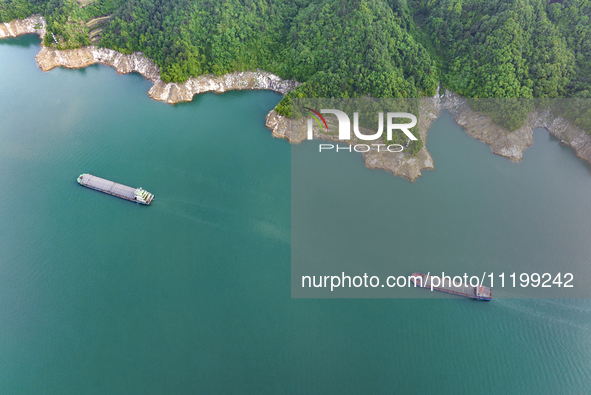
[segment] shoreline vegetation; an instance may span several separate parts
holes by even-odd
[[[471,104],[471,99],[463,97],[454,92],[447,90],[434,96],[420,99],[417,130],[424,143],[417,155],[410,156],[404,153],[379,152],[375,149],[362,153],[366,167],[373,169],[382,169],[388,171],[394,175],[406,178],[412,182],[421,176],[422,169],[435,170],[433,160],[426,147],[429,128],[434,120],[445,110],[451,113],[455,122],[471,136],[490,146],[492,152],[516,163],[522,160],[525,149],[533,144],[533,130],[540,128],[545,129],[563,144],[572,148],[576,156],[591,165],[591,135],[560,114],[553,113],[552,107],[534,108],[517,129],[513,130],[502,127],[488,115],[474,110]],[[306,136],[302,120],[296,120],[280,115],[274,109],[266,116],[266,126],[272,130],[273,136],[286,139],[292,143],[299,143],[305,140]],[[314,131],[314,138],[338,142],[338,138],[325,134],[318,134]],[[358,143],[385,143],[381,141],[346,141],[351,145]]]
[[[424,144],[415,156],[403,153],[379,152],[372,150],[363,154],[365,165],[371,169],[382,169],[415,182],[425,169],[434,170],[434,162],[426,148],[427,132],[432,123],[444,109],[449,111],[460,126],[470,135],[489,145],[493,153],[517,162],[522,159],[523,151],[533,143],[533,129],[544,128],[564,144],[573,148],[576,156],[591,164],[591,136],[562,116],[554,114],[549,110],[535,109],[529,112],[519,128],[512,130],[500,127],[490,116],[474,111],[467,99],[447,89],[442,93],[437,92],[434,96],[420,98],[418,131]],[[44,45],[47,34],[45,19],[37,15],[0,24],[0,39],[28,34],[38,34],[42,41],[41,50],[36,57],[39,67],[46,72],[56,67],[81,68],[97,63],[114,67],[119,74],[137,72],[154,83],[148,94],[153,99],[173,104],[192,100],[195,95],[207,92],[221,93],[231,90],[250,90],[265,89],[286,95],[302,85],[294,80],[284,80],[275,74],[260,70],[252,71],[233,72],[218,76],[212,74],[190,77],[184,82],[166,82],[161,79],[161,70],[155,63],[140,52],[125,54],[114,50],[91,45],[73,49],[55,49]],[[305,137],[292,126],[292,119],[272,109],[266,117],[266,126],[271,130],[274,137],[285,139],[294,144],[302,142]],[[326,136],[315,136],[324,139],[331,139]]]
[[[263,89],[285,94],[294,89],[300,84],[293,80],[283,80],[274,74],[260,70],[229,73],[221,76],[210,74],[197,77],[191,77],[183,83],[165,82],[160,78],[160,70],[156,64],[141,53],[124,54],[113,50],[92,45],[73,49],[56,49],[45,46],[46,22],[42,16],[35,15],[23,20],[16,20],[6,23],[0,23],[0,38],[15,37],[25,34],[38,34],[42,41],[40,51],[36,56],[38,66],[44,71],[48,71],[56,67],[73,68],[81,68],[98,63],[113,67],[120,74],[136,72],[152,82],[153,86],[148,93],[152,99],[172,104],[191,101],[194,95],[207,92],[221,93],[231,90],[239,90],[246,89],[250,90]]]

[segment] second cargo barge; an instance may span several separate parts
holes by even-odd
[[[83,172],[78,178],[77,181],[80,185],[133,202],[141,204],[148,205],[152,202],[154,195],[140,188],[134,188],[120,184],[98,177]]]
[[[458,285],[454,283],[450,277],[445,276],[443,280],[439,277],[416,272],[411,275],[411,281],[413,281],[415,285],[439,291],[453,294],[480,300],[492,300],[492,294],[491,289],[485,286],[472,286],[463,282]]]

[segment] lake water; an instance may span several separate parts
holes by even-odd
[[[566,297],[591,298],[591,242],[591,207],[588,203],[591,192],[591,174],[588,165],[575,156],[573,150],[565,146],[543,129],[534,130],[534,145],[525,150],[523,161],[517,164],[491,153],[489,146],[469,136],[455,123],[450,113],[444,111],[430,127],[427,145],[435,164],[435,171],[426,170],[414,184],[383,171],[365,169],[360,153],[332,150],[319,152],[316,140],[292,148],[292,296],[304,297],[433,297],[432,293],[422,290],[384,286],[388,276],[407,276],[414,272],[451,276],[467,274],[480,282],[484,274],[485,285],[490,285],[490,274],[494,277],[493,297],[534,297],[551,298]],[[343,272],[350,277],[368,275],[381,279],[376,288],[369,286],[339,288],[302,286],[302,276],[342,276]],[[542,288],[539,279],[534,274],[544,275]],[[570,287],[557,286],[559,279]],[[515,287],[510,277],[515,272]]]
[[[292,299],[290,274],[291,218],[291,147],[286,141],[274,139],[264,125],[264,116],[281,98],[278,94],[262,91],[203,94],[189,103],[172,106],[152,100],[146,95],[151,83],[136,74],[122,76],[106,66],[92,66],[82,70],[55,69],[45,74],[38,69],[34,59],[40,43],[35,35],[0,41],[0,393],[5,394],[183,394],[251,394],[462,393],[479,391],[497,394],[544,393],[586,393],[591,385],[591,302],[587,299],[496,299],[486,304],[464,299]],[[533,188],[559,176],[565,208],[573,198],[577,205],[591,182],[587,166],[543,132],[536,132],[534,145],[526,151],[523,163],[516,165],[487,152],[488,147],[462,133],[445,114],[439,119],[441,132],[429,134],[428,146],[437,167],[413,184],[383,172],[364,169],[360,156],[336,157],[332,175],[348,170],[374,190],[377,200],[394,185],[404,195],[426,196],[420,202],[432,218],[420,217],[433,233],[441,232],[450,214],[434,193],[444,189],[449,200],[470,174],[484,168],[492,184],[515,192],[516,172],[531,168]],[[151,207],[140,206],[80,187],[75,178],[84,171],[133,186],[141,186],[157,195]],[[500,220],[497,212],[473,206],[461,225],[468,236],[487,220],[512,232],[511,219],[527,203],[510,194],[517,207]],[[564,222],[549,224],[542,219],[529,228],[565,227],[572,218],[576,230],[591,220],[588,210],[582,209],[575,221],[570,210]],[[573,256],[586,256],[589,246],[569,243]],[[312,143],[293,148],[304,156],[315,151]],[[415,238],[415,258],[425,254],[419,237]],[[519,255],[538,254],[527,241]],[[473,190],[477,199],[487,194],[479,186]],[[460,149],[467,144],[476,148],[465,155]],[[545,199],[537,208],[542,212],[550,208]]]

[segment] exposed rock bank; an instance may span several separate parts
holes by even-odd
[[[375,148],[363,154],[365,163],[368,168],[382,169],[414,181],[424,169],[434,169],[433,161],[426,147],[428,129],[444,108],[454,115],[454,120],[472,136],[488,144],[494,153],[516,162],[522,160],[523,152],[533,141],[533,129],[545,128],[563,143],[572,147],[579,158],[591,163],[591,137],[562,117],[554,117],[547,111],[538,110],[530,114],[523,126],[514,131],[505,130],[493,123],[490,117],[474,112],[468,104],[466,99],[448,91],[443,95],[421,99],[418,129],[425,146],[414,157],[402,153],[380,152]],[[221,93],[231,90],[244,90],[263,89],[285,94],[300,84],[293,80],[283,80],[274,74],[258,70],[232,73],[221,76],[203,75],[196,78],[192,77],[184,83],[167,83],[161,80],[158,66],[140,52],[127,55],[109,49],[89,46],[77,49],[59,50],[43,47],[36,57],[39,67],[46,72],[56,67],[81,68],[97,63],[104,64],[115,68],[117,72],[122,74],[137,72],[154,83],[148,93],[151,98],[172,104],[180,102],[191,101],[194,95],[207,92]],[[266,116],[266,126],[271,129],[274,137],[286,139],[292,143],[300,143],[306,138],[304,125],[292,125],[291,120],[278,114],[273,110]],[[15,37],[25,34],[38,34],[42,39],[46,32],[46,22],[42,16],[35,15],[28,18],[0,24],[0,38]],[[315,138],[337,141],[335,137],[315,134]],[[383,143],[377,140],[362,143]],[[355,144],[360,142],[352,140],[348,144]]]
[[[442,102],[442,108],[451,112],[455,120],[467,133],[489,145],[493,153],[517,162],[522,159],[524,150],[533,143],[533,129],[544,128],[551,134],[558,138],[562,143],[572,147],[579,158],[591,163],[591,136],[561,116],[553,116],[549,110],[537,110],[530,113],[522,126],[514,131],[504,129],[495,124],[490,117],[478,113],[472,110],[468,104],[466,99],[451,92],[447,91]]]
[[[166,83],[160,79],[160,71],[156,64],[139,52],[128,55],[109,49],[90,46],[77,49],[59,50],[43,47],[36,57],[38,65],[44,72],[56,67],[81,68],[97,63],[114,67],[118,73],[123,74],[137,72],[155,84],[148,92],[151,98],[172,104],[191,101],[194,95],[207,92],[223,93],[230,90],[257,89],[265,89],[284,94],[295,88],[299,84],[293,80],[286,81],[271,73],[260,71],[250,71],[230,73],[222,76],[203,75],[196,78],[192,77],[184,83]]]
[[[422,171],[426,169],[430,170],[434,170],[434,163],[432,158],[426,147],[428,131],[432,123],[439,115],[441,111],[441,99],[439,95],[429,98],[422,98],[419,105],[418,124],[418,131],[423,142],[423,146],[415,156],[411,156],[403,152],[395,153],[374,149],[364,154],[364,161],[366,166],[371,169],[382,169],[390,172],[396,176],[400,176],[408,179],[412,182],[422,175]],[[383,143],[383,141],[377,142],[375,143]]]
[[[97,63],[107,65],[115,68],[118,73],[123,74],[133,72],[137,72],[146,78],[152,81],[160,81],[159,72],[159,68],[141,53],[134,53],[130,55],[126,55],[113,50],[91,46],[75,49],[59,50],[46,47],[42,47],[41,51],[36,55],[36,59],[39,66],[43,71],[48,71],[56,67],[75,68],[82,68]]]
[[[263,89],[285,94],[300,84],[293,80],[283,80],[274,74],[260,70],[230,73],[222,76],[203,75],[196,78],[192,77],[184,83],[167,83],[161,80],[159,68],[155,63],[139,52],[128,55],[106,48],[99,48],[95,46],[89,46],[76,49],[61,50],[43,47],[36,57],[39,67],[44,71],[48,71],[56,67],[75,68],[82,68],[97,63],[114,67],[118,73],[124,74],[132,72],[139,73],[154,84],[148,92],[151,98],[172,104],[180,102],[191,101],[194,95],[207,92],[221,93],[231,90],[248,90]],[[15,37],[20,35],[34,33],[43,38],[46,32],[45,28],[46,24],[42,16],[36,15],[23,20],[14,20],[10,22],[0,24],[0,38]]]
[[[590,164],[591,164],[591,136],[589,135],[583,130],[573,125],[567,120],[561,117],[553,118],[548,114],[541,113],[539,118],[535,121],[537,122],[535,127],[544,127],[553,135],[557,138],[564,144],[570,146],[575,152],[576,156]]]
[[[424,143],[423,147],[416,156],[409,156],[402,153],[379,152],[375,149],[363,154],[365,163],[368,168],[386,170],[397,176],[402,176],[412,181],[421,176],[423,169],[435,169],[432,158],[426,147],[428,130],[442,110],[448,110],[453,115],[455,122],[471,135],[489,145],[493,153],[517,162],[522,159],[524,150],[533,143],[533,129],[545,128],[563,143],[573,148],[579,158],[591,163],[591,136],[564,118],[553,116],[549,110],[537,110],[531,113],[523,125],[515,131],[506,130],[495,124],[490,117],[474,111],[469,105],[467,99],[447,90],[444,94],[438,94],[431,98],[421,98],[419,121],[419,132]],[[278,114],[273,110],[266,116],[266,126],[272,130],[274,137],[283,138],[293,143],[300,143],[306,138],[303,123],[294,126],[291,120]],[[314,138],[337,141],[337,139],[327,135],[314,133]],[[377,144],[383,141],[360,142],[362,143]],[[360,141],[348,141],[349,144],[356,144]]]
[[[153,99],[165,101],[171,104],[186,101],[191,101],[194,95],[207,92],[222,93],[231,90],[270,90],[278,93],[285,94],[294,89],[300,84],[294,80],[283,80],[279,77],[271,73],[258,70],[254,71],[234,72],[221,76],[207,75],[203,75],[196,78],[192,77],[184,83],[166,83],[160,80],[154,82],[154,86],[150,89],[149,94]]]
[[[37,34],[42,38],[45,34],[46,23],[43,17],[38,15],[34,15],[30,17],[22,20],[15,20],[5,23],[0,23],[0,39],[11,37],[16,37],[20,35],[31,34]]]
[[[420,151],[414,157],[402,152],[389,152],[382,146],[379,150],[375,145],[384,143],[381,137],[373,141],[360,140],[356,138],[346,141],[341,141],[335,136],[320,133],[314,128],[314,139],[318,139],[351,144],[366,144],[372,147],[370,151],[362,153],[366,167],[373,169],[380,169],[388,171],[394,175],[406,178],[412,182],[422,175],[422,170],[427,169],[434,170],[433,160],[426,147],[427,137],[427,132],[433,122],[439,115],[441,111],[441,97],[437,95],[430,98],[422,98],[419,108],[418,125],[419,133],[424,144]],[[287,139],[291,143],[300,143],[306,139],[306,126],[303,120],[292,120],[272,110],[266,116],[266,126],[271,129],[274,137]],[[361,129],[363,134],[373,134],[372,131]],[[336,125],[330,127],[336,129]]]

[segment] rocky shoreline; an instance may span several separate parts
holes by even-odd
[[[139,52],[128,55],[109,49],[92,46],[68,50],[59,50],[43,47],[36,57],[39,67],[44,71],[48,71],[56,67],[75,68],[82,68],[97,63],[103,64],[115,68],[118,73],[125,74],[132,72],[137,72],[154,83],[148,93],[152,99],[172,104],[191,101],[195,95],[207,92],[222,93],[231,90],[251,90],[260,89],[269,90],[284,94],[294,89],[299,84],[293,80],[283,80],[274,74],[259,70],[255,71],[234,72],[221,76],[203,75],[196,78],[192,77],[184,83],[166,83],[160,79],[160,70],[156,64]]]
[[[43,17],[38,15],[34,15],[30,17],[22,20],[15,20],[5,23],[0,23],[0,39],[12,37],[15,37],[26,34],[38,34],[42,39],[46,32],[45,27],[46,27],[46,23]]]
[[[524,150],[533,143],[533,129],[544,128],[552,135],[559,139],[561,143],[571,147],[575,152],[576,156],[591,164],[591,135],[587,135],[585,131],[574,125],[568,120],[560,116],[555,116],[547,109],[542,110],[538,109],[529,114],[523,125],[514,131],[509,131],[500,127],[494,123],[490,117],[474,112],[468,104],[466,99],[454,93],[447,91],[443,102],[442,109],[448,110],[454,117],[455,122],[465,130],[470,135],[489,145],[493,153],[507,158],[514,162],[518,162],[522,160]]]
[[[413,182],[422,175],[422,169],[434,170],[434,162],[426,147],[428,131],[432,123],[439,115],[441,111],[441,97],[437,95],[433,97],[422,98],[419,106],[418,125],[419,133],[423,142],[423,146],[415,156],[410,156],[403,152],[388,152],[383,149],[379,150],[371,145],[384,144],[382,138],[372,141],[362,141],[355,138],[347,141],[340,141],[337,137],[314,131],[314,138],[337,142],[346,143],[350,145],[361,144],[366,144],[372,147],[370,151],[362,153],[366,167],[373,169],[383,169],[397,176],[403,177]],[[271,129],[274,137],[286,139],[293,144],[298,144],[306,139],[306,125],[301,121],[294,121],[271,110],[266,116],[266,126]],[[373,131],[367,131],[361,128],[361,132],[365,134],[373,134]],[[333,125],[328,127],[332,129]]]
[[[443,94],[437,94],[433,97],[421,99],[418,128],[424,145],[416,156],[409,156],[401,153],[378,152],[374,149],[363,154],[365,164],[368,168],[386,170],[397,176],[405,177],[412,182],[422,175],[422,169],[434,170],[433,160],[426,147],[428,129],[443,109],[449,111],[457,124],[463,128],[469,135],[489,145],[493,153],[515,162],[522,160],[524,150],[533,143],[533,129],[543,128],[574,150],[577,157],[591,164],[591,136],[564,118],[553,116],[549,110],[537,110],[529,114],[523,125],[515,131],[506,130],[495,124],[490,117],[476,112],[469,106],[467,99],[448,90]],[[274,137],[287,139],[291,143],[300,143],[306,138],[303,125],[293,125],[291,120],[278,114],[273,110],[266,116],[266,126],[272,130]],[[332,137],[315,133],[314,137],[326,140],[338,141]],[[355,141],[348,141],[349,144],[360,143]],[[367,143],[383,143],[381,140]]]
[[[36,56],[37,63],[43,71],[48,71],[56,67],[75,68],[82,68],[98,63],[113,67],[122,75],[135,71],[154,83],[148,94],[152,99],[166,102],[172,104],[191,101],[195,95],[207,92],[221,93],[231,90],[250,90],[263,89],[285,94],[300,84],[294,80],[283,80],[274,74],[260,70],[228,73],[222,76],[208,75],[203,75],[196,78],[192,77],[184,83],[166,83],[160,79],[160,71],[157,65],[143,54],[139,52],[128,55],[109,49],[90,46],[75,49],[59,50],[42,46],[41,50]],[[45,19],[41,16],[32,16],[23,20],[16,20],[6,23],[0,24],[0,38],[15,37],[25,34],[38,34],[42,39],[45,34]]]
[[[362,155],[368,168],[386,170],[397,176],[405,177],[412,182],[422,175],[424,169],[434,170],[433,160],[426,147],[428,130],[442,110],[447,110],[453,115],[455,122],[471,135],[489,145],[493,153],[517,162],[521,160],[525,149],[533,143],[533,129],[545,128],[563,143],[573,148],[579,158],[591,164],[591,137],[562,117],[554,117],[547,111],[536,111],[530,114],[523,126],[514,131],[505,130],[493,123],[490,117],[475,113],[468,104],[466,99],[448,91],[433,97],[421,99],[418,129],[425,146],[414,157],[402,153],[380,152],[374,149]],[[67,50],[58,50],[42,46],[36,57],[39,67],[46,72],[56,67],[81,68],[97,63],[114,67],[119,74],[137,72],[154,83],[148,93],[152,99],[166,102],[170,104],[191,101],[195,95],[207,92],[221,93],[231,90],[248,90],[263,89],[285,94],[297,87],[299,83],[294,80],[284,80],[273,74],[261,70],[230,73],[222,76],[206,75],[191,78],[183,83],[167,83],[161,80],[159,66],[139,52],[128,55],[109,49],[92,46]],[[36,15],[25,19],[0,24],[0,39],[27,34],[37,34],[44,38],[46,22],[42,16]],[[294,131],[302,127],[292,127],[291,120],[278,114],[273,109],[266,117],[266,126],[271,130],[274,137],[286,139],[294,145],[306,139],[303,133]],[[335,140],[328,135],[314,136],[327,140]]]

